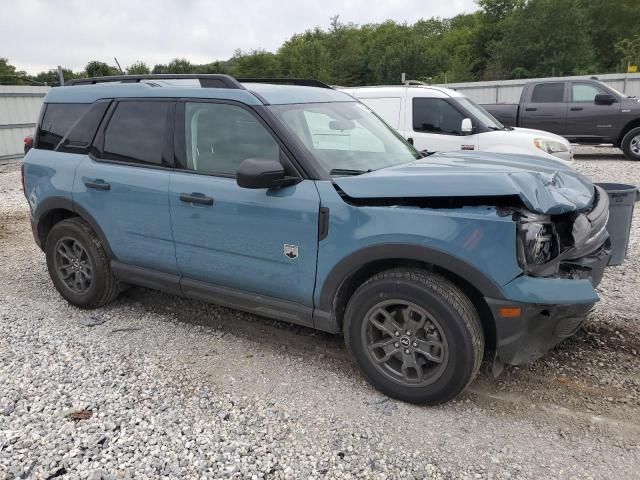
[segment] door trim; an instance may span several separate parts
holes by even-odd
[[[112,273],[120,280],[124,282],[191,298],[243,311],[256,315],[314,328],[313,308],[293,302],[221,286],[155,270],[136,266],[113,260],[110,263]]]

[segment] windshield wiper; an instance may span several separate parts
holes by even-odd
[[[366,173],[368,173],[374,171],[370,169],[368,170],[346,169],[338,168],[334,168],[336,169],[332,169],[329,173],[331,175],[358,175]]]

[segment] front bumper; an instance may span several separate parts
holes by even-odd
[[[521,276],[506,286],[504,290],[508,300],[485,298],[494,318],[496,330],[496,349],[499,360],[505,364],[518,365],[534,361],[562,341],[576,332],[595,303],[599,299],[595,290],[602,278],[611,254],[607,243],[592,254],[573,261],[578,272],[573,278],[540,278]],[[504,318],[500,315],[503,308],[511,309],[520,308],[520,316]]]

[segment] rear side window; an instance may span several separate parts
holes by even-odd
[[[531,103],[560,103],[564,101],[564,83],[559,82],[557,83],[553,83],[539,84],[534,87],[531,98]]]
[[[413,98],[413,130],[417,132],[456,135],[460,135],[462,120],[466,117],[445,100],[436,98]]]
[[[164,160],[162,155],[165,139],[169,102],[153,101],[121,101],[115,108],[104,133],[104,145],[102,157],[106,159],[134,163],[162,166],[168,165]]]
[[[53,151],[70,129],[76,122],[89,108],[91,104],[63,104],[51,103],[46,105],[45,112],[37,133],[37,140],[35,148]]]

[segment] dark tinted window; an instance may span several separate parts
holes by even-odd
[[[238,168],[243,160],[250,158],[261,158],[275,160],[279,160],[280,149],[278,144],[263,125],[259,122],[255,116],[241,107],[226,104],[204,103],[194,103],[185,103],[185,136],[187,168],[201,172],[229,176],[235,176]]]
[[[413,98],[413,130],[419,132],[460,135],[461,133],[461,122],[466,117],[444,99],[430,98]]]
[[[548,83],[546,84],[539,84],[534,87],[531,100],[532,103],[559,103],[564,101],[564,83]]]
[[[91,104],[47,104],[43,118],[38,130],[37,139],[37,144],[35,148],[53,150],[58,144],[73,125],[89,108]]]
[[[103,158],[121,161],[157,165],[163,165],[162,154],[169,102],[153,101],[123,101],[118,104],[106,128],[104,136],[104,147]]]
[[[108,101],[100,101],[93,104],[89,110],[75,123],[61,145],[56,149],[59,151],[73,153],[86,153],[92,141],[98,127],[110,102]]]

